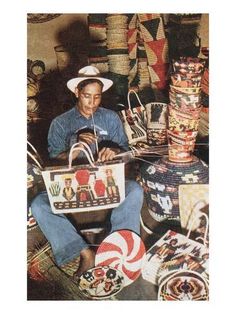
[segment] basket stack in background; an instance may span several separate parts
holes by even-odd
[[[208,184],[209,180],[209,173],[207,164],[197,157],[193,155],[199,123],[200,114],[202,106],[201,103],[201,82],[205,61],[198,58],[182,57],[178,60],[173,61],[173,71],[171,76],[170,95],[170,102],[168,106],[168,124],[167,128],[168,148],[168,155],[158,160],[154,161],[152,165],[144,163],[140,170],[140,174],[141,184],[144,189],[145,198],[150,216],[159,223],[163,222],[168,225],[177,225],[180,223],[179,190],[179,185],[198,184]],[[144,219],[148,220],[146,215]]]
[[[163,19],[160,14],[138,14],[140,37],[142,39],[147,56],[148,68],[150,79],[152,89],[163,89],[167,87],[167,73],[169,64],[168,57],[168,42],[165,33]]]
[[[201,50],[202,54],[206,57],[206,64],[201,83],[202,91],[201,89],[202,106],[202,110],[200,116],[200,120],[199,127],[198,131],[199,139],[204,139],[204,141],[206,141],[208,136],[209,136],[209,51],[208,47],[203,47]]]
[[[167,73],[169,65],[168,60],[168,42],[165,33],[163,19],[161,14],[88,14],[88,21],[91,47],[89,55],[89,64],[96,66],[103,74],[114,82],[113,91],[119,96],[122,103],[126,97],[128,90],[132,89],[138,92],[146,89],[157,90],[164,90],[167,86]]]
[[[205,61],[198,58],[182,57],[178,60],[173,60],[173,71],[171,75],[171,82],[169,95],[170,101],[168,119],[168,130],[169,160],[175,162],[188,162],[192,161],[198,129],[202,106],[201,101],[201,87],[202,73],[203,75]]]
[[[107,50],[109,70],[109,78],[113,80],[115,90],[118,95],[126,95],[128,91],[128,77],[130,69],[130,63],[128,49],[128,40],[127,35],[128,23],[128,17],[123,14],[108,14],[106,19],[107,45]]]
[[[109,71],[108,60],[106,44],[107,44],[106,21],[106,14],[89,14],[88,19],[89,30],[90,42],[90,46],[88,60],[89,58],[89,64],[98,68],[101,73],[106,73]]]

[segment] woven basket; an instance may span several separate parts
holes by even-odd
[[[169,114],[169,115],[176,118],[177,119],[191,119],[195,120],[199,119],[201,110],[201,107],[199,107],[195,109],[187,111],[183,111],[178,108],[179,109],[174,108],[171,104],[168,106]]]
[[[182,118],[174,116],[169,115],[168,120],[168,129],[171,131],[179,131],[177,132],[186,131],[197,131],[198,129],[199,123],[199,119],[194,119]]]
[[[194,144],[192,145],[186,145],[172,144],[168,144],[168,152],[169,160],[173,162],[180,163],[180,162],[184,163],[191,162],[193,158]]]
[[[196,272],[188,270],[183,270],[181,271],[174,271],[168,273],[159,280],[158,300],[167,301],[205,301],[209,299],[209,285],[207,280],[200,274]]]
[[[171,81],[173,85],[178,87],[185,88],[191,88],[200,87],[201,85],[201,80],[202,76],[200,75],[192,75],[192,77],[187,77],[184,75],[178,74],[174,74],[172,75],[171,76]]]
[[[199,74],[203,73],[205,64],[205,59],[186,57],[180,57],[180,59],[178,60],[173,60],[173,69],[175,73],[188,74],[186,73],[195,74]]]
[[[170,219],[180,221],[178,187],[181,184],[208,183],[208,166],[202,161],[193,155],[193,161],[186,163],[178,163],[172,162],[166,157],[164,157],[154,163],[153,165],[145,164],[141,167],[140,172],[141,183],[144,188],[145,197],[148,209],[153,218],[158,221],[162,221]]]
[[[170,91],[169,95],[170,101],[173,106],[173,107],[178,108],[182,111],[190,111],[195,109],[200,108],[201,104],[201,94],[187,94],[175,93]]]
[[[201,87],[194,87],[184,88],[171,85],[170,84],[170,89],[172,92],[184,94],[199,94],[201,91]]]

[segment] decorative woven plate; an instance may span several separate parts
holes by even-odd
[[[207,280],[199,274],[195,272],[185,270],[187,271],[180,271],[173,274],[168,275],[161,280],[160,279],[158,295],[158,300],[167,301],[191,301],[208,300],[209,296],[209,289]]]
[[[116,269],[120,270],[123,274],[125,282],[124,283],[125,287],[133,282],[139,277],[145,256],[146,252],[145,247],[140,237],[135,233],[131,231],[127,230],[120,230],[114,232],[104,239],[97,251],[95,259],[95,265],[100,266],[108,265]]]
[[[124,285],[124,278],[120,271],[116,269],[106,266],[98,266],[100,267],[95,267],[88,270],[81,275],[78,282],[79,288],[84,295],[91,299],[104,299],[109,298],[114,295],[121,291]]]

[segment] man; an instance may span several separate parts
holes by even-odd
[[[83,141],[90,145],[93,152],[96,153],[97,147],[99,151],[97,155],[100,161],[104,161],[111,160],[120,152],[128,149],[127,137],[124,132],[122,124],[117,114],[110,110],[100,107],[102,93],[112,86],[113,81],[100,77],[98,69],[92,66],[87,66],[79,70],[78,77],[68,81],[67,86],[74,93],[77,98],[77,102],[76,106],[53,120],[50,127],[48,137],[49,151],[50,157],[59,160],[68,160],[70,148],[76,141]],[[46,192],[38,195],[33,201],[31,206],[33,214],[43,232],[51,245],[56,262],[60,266],[67,263],[80,256],[80,261],[76,276],[78,277],[85,271],[94,266],[95,254],[64,214],[53,214],[51,210],[47,194]],[[126,181],[126,198],[118,207],[112,210],[110,221],[111,223],[111,232],[120,229],[129,229],[139,234],[140,230],[139,216],[143,201],[143,191],[139,185],[133,181]],[[81,152],[78,150],[73,153],[73,160],[81,156]]]

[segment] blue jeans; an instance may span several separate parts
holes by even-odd
[[[42,231],[49,242],[50,242],[56,263],[60,266],[70,261],[79,256],[81,250],[87,248],[88,245],[64,214],[54,214],[51,209],[48,197],[46,192],[42,192],[35,197],[31,205],[32,213]],[[125,194],[126,196],[124,201],[117,207],[112,210],[110,221],[111,223],[111,232],[122,229],[128,229],[140,234],[140,213],[143,202],[143,191],[139,184],[134,181],[128,180],[130,181],[126,181]]]

